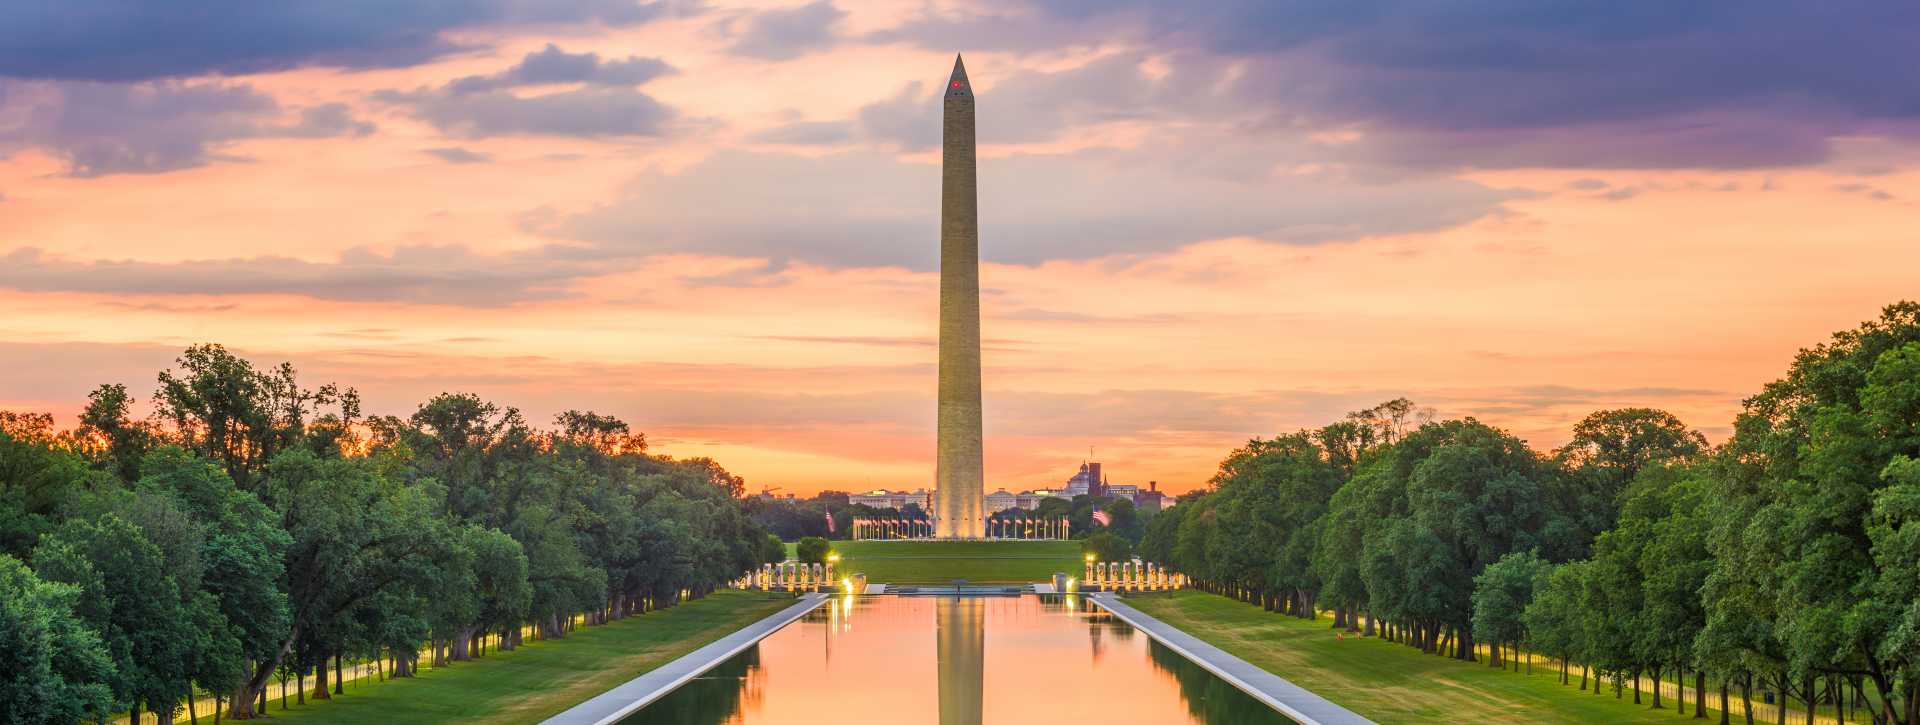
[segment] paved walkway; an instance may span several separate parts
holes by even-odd
[[[801,595],[798,603],[601,694],[545,721],[545,725],[604,725],[617,722],[660,698],[691,679],[734,656],[827,601],[829,596],[820,592]]]
[[[1118,618],[1251,696],[1265,703],[1303,725],[1353,725],[1372,723],[1359,715],[1182,631],[1141,612],[1122,602],[1112,593],[1096,593],[1088,596]]]

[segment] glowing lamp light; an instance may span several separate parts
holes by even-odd
[[[1085,555],[1085,560],[1088,562],[1093,562],[1095,559],[1095,555],[1090,553]]]

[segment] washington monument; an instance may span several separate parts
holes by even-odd
[[[944,95],[942,181],[936,500],[936,537],[950,539],[984,538],[984,502],[977,206],[974,97],[962,61],[958,55]]]

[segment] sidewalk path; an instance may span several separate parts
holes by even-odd
[[[719,639],[546,720],[544,725],[605,725],[617,722],[660,698],[691,679],[745,650],[762,639],[828,601],[829,596],[820,592],[802,595],[799,602],[766,618]]]
[[[1359,725],[1373,722],[1351,711],[1129,606],[1112,593],[1103,592],[1087,595],[1097,604],[1118,618],[1251,696],[1265,703],[1303,725]]]

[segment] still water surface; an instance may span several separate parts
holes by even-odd
[[[626,719],[624,723],[683,723],[694,725],[850,722],[956,725],[1088,720],[1112,725],[1151,724],[1261,725],[1292,722],[1077,596],[1027,597],[844,597],[835,599]]]

